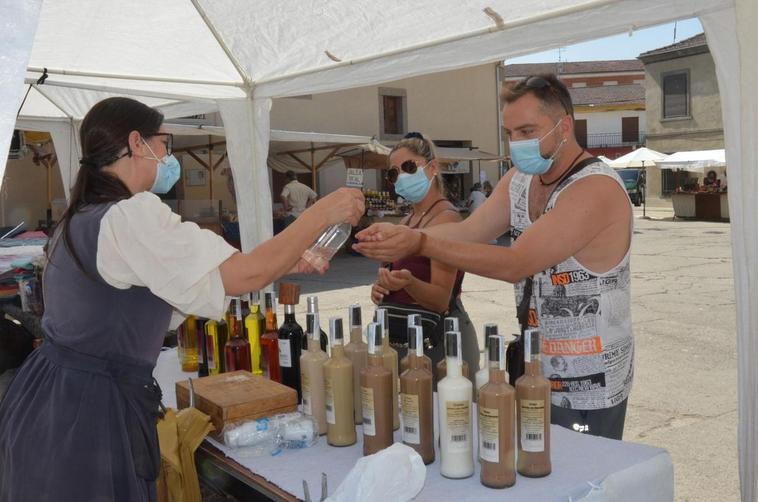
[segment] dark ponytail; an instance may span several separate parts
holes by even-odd
[[[53,246],[49,247],[48,256],[49,260],[60,238],[79,268],[88,275],[80,259],[72,245],[70,226],[73,216],[89,205],[113,202],[130,198],[133,194],[123,181],[103,168],[114,163],[123,156],[132,156],[127,137],[133,131],[137,131],[145,138],[157,133],[163,121],[163,115],[156,110],[136,100],[120,97],[113,97],[99,102],[92,107],[83,119],[80,130],[82,156],[76,182],[71,190],[69,205],[62,215],[56,231],[58,235]]]

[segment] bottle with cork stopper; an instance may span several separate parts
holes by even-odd
[[[297,322],[295,318],[295,306],[299,303],[300,291],[300,286],[292,283],[281,283],[280,288],[279,300],[284,305],[285,313],[284,322],[280,328],[278,334],[279,368],[280,366],[281,383],[295,389],[298,394],[298,401],[302,400],[300,361],[303,344],[303,329]]]

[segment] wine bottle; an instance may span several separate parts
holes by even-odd
[[[278,335],[279,362],[281,378],[281,383],[295,389],[298,395],[298,402],[302,401],[300,361],[303,344],[303,329],[297,322],[295,316],[295,307],[299,302],[300,286],[292,283],[281,283],[280,288],[280,302],[285,306],[285,315],[284,322],[279,330]]]

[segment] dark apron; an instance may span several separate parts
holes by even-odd
[[[126,430],[137,476],[148,481],[156,481],[160,471],[160,452],[156,425],[158,418],[162,417],[161,390],[152,375],[153,366],[147,363],[137,361],[116,355],[111,355],[106,359],[78,352],[66,347],[52,343],[48,337],[39,349],[46,358],[63,367],[78,370],[111,378],[118,389],[124,404]]]

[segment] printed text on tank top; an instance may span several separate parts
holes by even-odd
[[[556,188],[574,168],[577,164],[593,157],[583,150],[571,163],[567,169],[554,181],[548,183],[542,182],[541,177],[533,177],[529,187],[528,199],[529,205],[529,214],[530,220],[534,223],[544,213],[549,200]],[[534,178],[536,178],[541,182],[537,183]]]

